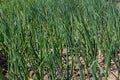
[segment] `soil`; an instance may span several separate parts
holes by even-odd
[[[0,69],[2,70],[2,74],[6,77],[8,76],[8,62],[5,56],[1,53],[0,54]]]
[[[106,79],[111,80],[120,80],[120,79],[117,79],[118,75],[118,70],[116,66],[114,61],[112,59],[110,63],[110,68],[108,78]],[[3,54],[0,54],[0,69],[2,70],[2,74],[6,77],[8,76],[8,62],[6,58]],[[72,79],[70,80],[75,80],[80,79],[80,75],[78,62],[76,60],[75,65],[75,67],[73,72],[73,76],[71,77]],[[103,72],[105,71],[106,67],[103,55],[101,54],[99,55],[98,56],[98,62],[100,66],[101,67]],[[34,70],[33,72],[29,64],[28,65],[28,70],[30,75],[30,79],[28,80],[35,80],[33,79],[32,78],[33,74],[34,76]],[[66,56],[65,52],[66,54],[66,48],[64,48],[62,54],[63,54],[63,62],[65,62],[65,59],[64,57]],[[43,72],[45,73],[44,80],[48,80],[49,76],[50,75],[45,72],[47,71]],[[83,58],[81,57],[80,56],[80,60],[83,66],[85,66],[85,63]],[[86,70],[84,72],[86,79],[87,80],[88,80],[88,74]],[[56,76],[56,80],[60,80],[59,76],[59,74],[57,78]],[[93,78],[94,77],[90,76],[90,80],[93,80]],[[102,80],[104,80],[104,76],[103,75]],[[72,57],[69,57],[69,61],[71,58]],[[120,58],[120,53],[118,55]],[[68,63],[71,64],[71,63],[72,62]],[[57,76],[57,71],[56,74]],[[65,64],[67,63],[63,63]]]
[[[110,64],[110,68],[108,72],[108,75],[107,80],[116,80],[120,80],[120,78],[118,79],[118,70],[117,66],[116,66],[114,61],[111,59]],[[71,80],[79,80],[80,79],[80,75],[78,61],[75,62],[75,67],[73,72],[73,76],[72,76]],[[102,54],[99,54],[98,57],[98,62],[100,66],[101,67],[103,72],[105,72],[106,67],[105,60]],[[63,62],[65,62],[66,62],[64,57],[66,56],[66,48],[64,48],[62,53],[63,55]],[[88,74],[87,70],[84,71],[85,79],[85,80],[89,80],[88,78]],[[85,65],[85,63],[83,58],[81,56],[80,58],[80,62],[81,62],[84,67]],[[49,74],[47,74],[44,76],[44,80],[48,80],[49,78]],[[105,80],[105,75],[102,75],[102,80]],[[91,74],[90,79],[91,80],[94,80]],[[57,76],[56,80],[60,80],[59,76],[58,78]],[[118,54],[119,58],[120,56],[120,51]],[[69,57],[69,62],[71,58],[72,57]],[[68,63],[71,64],[71,63],[72,62]],[[67,63],[63,63],[65,64]],[[66,78],[65,80],[67,80]]]

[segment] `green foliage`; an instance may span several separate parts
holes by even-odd
[[[117,63],[118,58],[116,56],[112,57],[118,49],[118,47],[116,48],[120,42],[120,14],[119,10],[115,5],[115,3],[111,4],[112,3],[105,0],[5,0],[0,2],[0,50],[3,50],[8,57],[9,66],[8,67],[10,75],[7,77],[11,80],[12,79],[17,80],[21,78],[27,80],[28,76],[27,64],[29,63],[35,73],[35,78],[38,80],[44,78],[44,68],[50,76],[50,80],[55,80],[56,76],[55,71],[57,71],[59,75],[61,80],[67,79],[71,79],[73,75],[73,71],[76,58],[78,62],[80,71],[80,76],[81,80],[84,80],[85,78],[84,70],[87,70],[89,80],[91,75],[93,76],[94,80],[96,80],[99,78],[101,79],[103,73],[105,75],[105,79],[107,80],[109,68],[110,68],[110,60],[113,59]],[[102,72],[97,60],[99,54],[104,55],[106,67],[105,72]],[[66,62],[65,71],[62,71],[63,64],[62,57],[62,50],[66,47]],[[86,67],[82,67],[82,63],[79,58],[81,57],[84,59]],[[69,65],[70,59],[69,61],[69,56],[72,57],[72,66]]]

